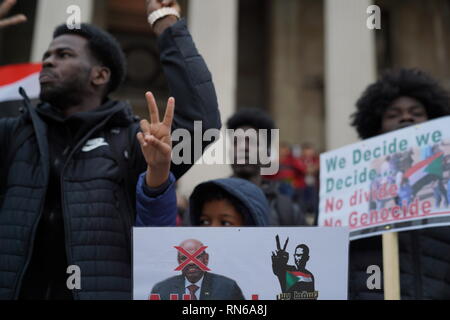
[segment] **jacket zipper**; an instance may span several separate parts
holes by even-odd
[[[30,247],[27,256],[25,264],[20,274],[14,290],[14,299],[16,300],[19,298],[22,285],[23,279],[31,261],[32,256],[34,248],[34,243],[36,234],[42,215],[46,197],[48,191],[49,171],[47,169],[47,173],[43,195],[44,195],[41,202],[39,210],[39,214],[33,226],[32,231],[30,238]],[[29,105],[31,103],[24,92],[24,98],[28,105],[29,110],[33,107]],[[30,119],[33,125],[32,109],[30,112]],[[43,166],[48,166],[49,168],[49,163],[43,163]],[[38,140],[36,130],[36,126],[35,129],[36,140]],[[38,148],[39,150],[39,143],[37,143]],[[42,160],[42,154],[41,157]]]
[[[71,246],[69,245],[71,242],[71,232],[69,220],[66,216],[66,205],[64,187],[64,178],[66,169],[68,165],[72,159],[76,151],[80,149],[86,142],[90,138],[93,133],[97,131],[107,123],[115,113],[105,119],[98,125],[89,131],[78,143],[70,152],[66,160],[63,168],[61,172],[61,179],[60,183],[61,187],[61,201],[62,217],[64,222],[65,244],[67,260],[68,265],[71,265],[73,260],[71,252]],[[79,295],[76,290],[72,290],[72,294],[75,300],[79,300]],[[81,276],[83,271],[81,269]]]

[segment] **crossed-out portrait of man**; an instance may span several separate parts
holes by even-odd
[[[167,279],[156,284],[151,291],[151,295],[158,294],[161,300],[169,300],[171,295],[176,294],[180,300],[185,295],[189,295],[191,300],[245,300],[241,289],[235,281],[224,276],[212,273],[208,267],[209,259],[209,254],[204,250],[207,248],[201,241],[194,239],[189,239],[182,242],[179,246],[175,247],[178,251],[177,258],[179,267],[174,270],[179,271],[181,266],[181,274]]]

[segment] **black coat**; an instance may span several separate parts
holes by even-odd
[[[74,299],[131,299],[131,255],[131,231],[135,218],[135,187],[138,175],[147,168],[135,136],[139,129],[139,125],[132,116],[130,108],[123,102],[110,103],[109,108],[102,119],[94,124],[68,151],[61,175],[60,186],[61,207],[65,232],[65,245],[68,265],[79,265],[81,272],[81,291],[73,291]],[[52,132],[29,102],[25,100],[26,112],[20,118],[0,120],[0,155],[2,178],[0,184],[0,299],[16,299],[19,295],[24,275],[31,259],[36,232],[42,214],[50,179],[48,133]],[[166,30],[159,40],[161,60],[171,93],[177,100],[174,128],[185,128],[192,132],[195,120],[202,121],[203,129],[220,128],[220,118],[215,91],[210,74],[205,63],[195,48],[183,20]],[[118,161],[113,149],[114,132],[118,129],[129,131],[129,144],[124,153],[126,168]],[[27,128],[31,128],[31,135],[13,151],[11,161],[7,160],[15,141]],[[83,151],[87,141],[102,136],[107,145],[92,150],[88,148]],[[192,166],[188,164],[177,165],[173,164],[172,171],[178,179]]]
[[[437,227],[421,230],[399,232],[400,278],[401,298],[405,300],[410,299],[450,299],[450,227]],[[382,245],[381,236],[371,237],[350,242],[349,299],[384,299],[384,290],[368,290],[367,285],[367,280],[370,275],[366,273],[369,265],[378,265],[383,271],[382,256]]]

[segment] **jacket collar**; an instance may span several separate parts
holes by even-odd
[[[27,113],[29,117],[36,133],[35,135],[37,140],[38,146],[40,152],[43,171],[43,178],[45,183],[47,183],[49,175],[49,165],[48,167],[49,159],[48,151],[47,130],[45,124],[39,117],[36,112],[29,98],[24,89],[20,86],[19,91],[20,95],[24,98],[24,104],[26,115]]]

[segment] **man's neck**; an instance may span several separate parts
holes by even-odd
[[[247,179],[249,181],[253,183],[258,186],[261,186],[262,182],[262,178],[261,175],[254,175],[256,176],[252,176]]]
[[[195,280],[197,281],[193,281],[189,280],[185,277],[185,282],[186,286],[191,284],[195,284],[199,286],[201,286],[202,283],[205,275],[204,273],[198,280],[196,278]]]
[[[99,97],[88,97],[90,98],[85,98],[81,103],[73,106],[69,106],[69,107],[63,109],[63,114],[66,118],[71,116],[77,113],[84,112],[88,112],[94,110],[100,106],[102,102],[101,98]]]
[[[237,171],[233,171],[233,173],[232,177],[243,179],[251,182],[258,186],[261,186],[262,182],[262,177],[260,174],[256,174],[251,176],[242,174],[240,175]]]

